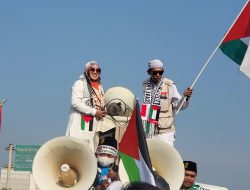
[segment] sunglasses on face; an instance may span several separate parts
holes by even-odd
[[[101,73],[101,69],[99,68],[90,68],[89,70],[92,72]]]
[[[152,71],[152,73],[154,76],[158,74],[161,75],[165,72],[163,71]]]

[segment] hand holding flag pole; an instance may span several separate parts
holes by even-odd
[[[241,21],[239,17],[242,15],[242,16],[242,17],[247,16],[249,16],[250,18],[250,15],[244,15],[243,16],[242,14],[246,7],[248,6],[249,9],[250,4],[250,0],[247,0],[247,1],[240,12],[236,18],[233,23],[228,30],[221,40],[205,63],[195,79],[192,84],[190,88],[193,89],[194,86],[197,81],[210,61],[214,55],[215,53],[221,45],[224,40],[228,35],[231,30],[234,26],[235,24],[235,27],[239,27],[236,24],[237,20],[239,22]],[[180,109],[181,109],[184,103],[187,99],[187,97],[184,97],[182,100],[182,101],[176,112],[176,114],[178,114]],[[245,13],[246,14],[248,13],[246,11],[249,11],[247,10],[246,9]]]
[[[0,102],[0,106],[1,106],[8,100],[6,99],[5,99]]]

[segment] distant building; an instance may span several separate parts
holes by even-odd
[[[12,169],[11,169],[9,174],[9,178],[7,181],[8,169],[6,168],[2,168],[1,171],[1,184],[2,188],[7,187],[11,188],[11,190],[29,190],[30,184],[30,176],[31,172],[25,171],[15,171]]]
[[[14,164],[11,163],[11,168],[9,172],[8,170],[8,166],[6,166],[1,169],[0,188],[0,189],[5,188],[9,188],[9,190],[39,190],[34,180],[33,176],[31,172],[32,168],[33,160],[36,153],[40,147],[40,145],[15,145],[15,148],[13,145],[12,151],[14,150],[15,152],[14,160]],[[5,149],[9,151],[9,161],[10,159],[12,163],[12,152],[9,150],[12,149],[8,147]]]
[[[8,170],[7,172],[7,167],[1,169],[1,174],[0,189],[8,187],[12,190],[39,190],[34,180],[32,173],[29,171],[14,171],[13,168],[11,170],[9,176],[9,181],[8,179],[9,185],[7,185],[7,176]]]

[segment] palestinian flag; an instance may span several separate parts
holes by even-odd
[[[244,7],[236,20],[224,38],[220,46],[220,48],[224,54],[225,54],[235,62],[240,65],[240,71],[242,72],[250,78],[250,51],[249,47],[250,35],[250,1],[248,1]]]
[[[156,124],[158,123],[159,116],[160,110],[160,106],[152,105],[150,109],[149,116],[148,121],[149,119],[149,122]]]
[[[81,115],[81,130],[90,131],[94,130],[93,129],[93,116],[89,115]]]
[[[143,129],[142,124],[139,106],[139,103],[137,102],[127,128],[119,145],[119,154],[120,158],[119,169],[119,175],[122,182],[142,181],[155,185],[155,181],[152,172],[152,168],[150,159],[147,146],[145,134]]]
[[[153,105],[150,107],[149,116],[149,117],[147,121],[146,128],[146,133],[147,135],[151,135],[153,134],[155,129],[155,125],[159,124],[158,123],[160,111],[160,106]]]

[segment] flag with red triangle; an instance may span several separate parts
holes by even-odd
[[[120,159],[119,170],[119,174],[122,182],[126,182],[141,181],[149,183],[155,186],[155,181],[152,172],[152,168],[150,159],[147,146],[146,139],[144,131],[142,124],[140,110],[138,100],[126,130],[119,145],[119,153]]]
[[[241,12],[236,20],[224,38],[221,44],[220,43],[220,48],[225,55],[226,55],[235,62],[240,65],[240,71],[250,78],[250,48],[249,44],[250,40],[250,1],[248,0],[246,4],[243,8]]]
[[[93,116],[89,115],[83,115],[85,114],[81,115],[81,130],[90,131],[94,130],[93,129]]]

